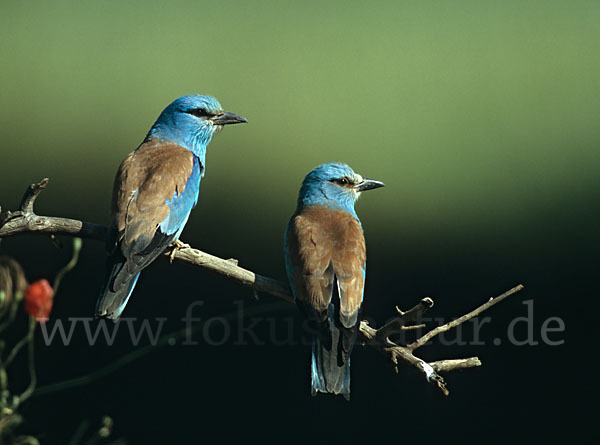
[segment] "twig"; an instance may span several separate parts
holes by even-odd
[[[27,333],[12,349],[3,364],[3,366],[7,369],[14,360],[16,356],[19,352],[28,342],[32,341],[34,332],[33,330],[29,329]]]
[[[429,363],[433,369],[437,372],[445,372],[451,370],[462,369],[481,366],[482,364],[480,360],[476,357],[469,358],[463,359],[458,359],[442,360]]]
[[[258,292],[264,292],[290,302],[294,301],[288,285],[274,279],[254,273],[237,265],[237,260],[227,259],[222,259],[191,247],[173,247],[168,249],[165,255],[171,257],[180,262],[191,264],[216,273],[232,280],[240,284],[251,288]]]
[[[425,334],[414,342],[408,345],[408,346],[412,351],[426,344],[430,339],[459,325],[478,315],[482,312],[505,299],[509,296],[522,290],[524,286],[520,284],[494,298],[491,298],[485,303],[474,310],[454,320],[443,325],[439,326]]]
[[[28,386],[19,398],[19,403],[22,403],[30,397],[33,393],[37,384],[37,376],[35,368],[35,361],[34,346],[33,335],[36,325],[36,319],[30,316],[29,321],[29,328],[28,355],[28,365],[30,378],[30,382]]]
[[[399,316],[378,329],[376,334],[377,340],[382,341],[387,340],[389,336],[407,329],[414,329],[418,327],[422,327],[424,325],[410,326],[406,327],[406,324],[414,320],[421,318],[424,313],[434,305],[433,299],[427,297],[422,299],[417,305],[405,312],[396,307],[396,311],[398,312]]]
[[[32,232],[37,232],[55,234],[75,235],[84,238],[100,240],[105,240],[109,231],[107,227],[95,224],[67,218],[39,216],[34,213],[33,206],[35,201],[38,196],[45,188],[49,182],[49,178],[44,178],[40,183],[30,185],[23,197],[21,201],[20,210],[13,212],[7,212],[0,216],[0,238],[13,235]]]
[[[52,288],[55,294],[57,293],[62,279],[64,275],[71,271],[75,267],[77,263],[79,258],[79,254],[82,246],[82,239],[76,236],[73,240],[73,251],[71,260],[59,271],[54,280]]]
[[[523,288],[521,284],[497,297],[492,299],[473,311],[459,318],[434,329],[407,346],[398,345],[389,340],[390,336],[401,331],[422,326],[407,326],[409,322],[419,318],[427,310],[433,306],[433,299],[425,298],[409,311],[403,312],[398,309],[398,317],[386,324],[378,330],[373,328],[365,321],[361,321],[359,329],[363,343],[373,347],[389,358],[396,368],[401,361],[409,364],[418,369],[430,383],[435,384],[445,395],[449,394],[444,379],[437,373],[479,366],[482,364],[477,357],[462,359],[436,361],[429,363],[415,356],[413,352],[438,334],[453,328],[475,316]],[[34,213],[33,206],[36,198],[49,182],[45,179],[38,184],[32,184],[26,192],[22,200],[20,210],[0,215],[0,238],[19,234],[35,232],[72,235],[88,239],[105,240],[111,229],[103,226],[73,219],[39,216]],[[237,260],[231,259],[226,260],[190,247],[184,247],[179,243],[166,250],[165,255],[176,261],[190,264],[216,273],[251,288],[256,292],[264,292],[289,302],[293,301],[289,286],[282,282],[253,272],[237,265]]]

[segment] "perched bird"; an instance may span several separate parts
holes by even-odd
[[[336,163],[318,165],[305,177],[299,192],[297,207],[287,227],[285,238],[285,256],[288,279],[297,304],[311,325],[312,343],[311,390],[313,397],[318,392],[341,394],[348,400],[350,393],[350,356],[358,331],[358,314],[363,299],[366,265],[366,248],[362,226],[353,207],[361,192],[385,186],[381,181],[364,179],[345,164]]]
[[[124,309],[142,270],[163,252],[167,246],[178,239],[198,198],[200,181],[205,172],[206,149],[214,134],[225,125],[248,122],[244,117],[223,110],[219,102],[214,97],[199,95],[187,95],[177,99],[165,108],[151,128],[141,145],[126,157],[119,168],[114,183],[111,214],[111,227],[115,230],[106,242],[109,253],[106,282],[97,303],[96,315],[117,320]]]

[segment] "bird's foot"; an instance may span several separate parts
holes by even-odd
[[[188,244],[184,243],[179,240],[175,240],[171,245],[172,250],[171,251],[169,255],[170,261],[172,263],[175,257],[177,251],[183,249],[192,247]]]

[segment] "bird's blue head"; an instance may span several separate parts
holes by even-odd
[[[206,148],[215,133],[224,125],[248,122],[244,117],[223,110],[221,105],[214,97],[201,95],[186,95],[177,99],[165,108],[151,128],[146,139],[156,138],[166,141],[173,142],[193,152],[204,164]]]
[[[320,205],[339,210],[343,210],[351,214],[358,219],[354,209],[354,205],[359,196],[362,191],[369,190],[385,186],[382,182],[374,180],[365,179],[360,175],[354,172],[348,165],[341,163],[328,163],[319,165],[308,173],[304,179],[299,193],[298,204],[298,209],[312,205]]]

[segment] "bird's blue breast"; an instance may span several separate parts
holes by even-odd
[[[169,208],[169,214],[159,225],[162,232],[169,235],[176,233],[178,238],[188,218],[191,211],[195,206],[198,198],[200,181],[203,174],[203,169],[198,158],[194,156],[194,163],[192,172],[186,183],[185,187],[183,191],[175,190],[172,199],[166,201]]]

